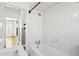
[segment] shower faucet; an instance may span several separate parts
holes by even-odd
[[[36,41],[35,42],[37,48],[38,48],[40,44],[40,40]]]
[[[40,45],[40,40],[34,42],[39,45]]]

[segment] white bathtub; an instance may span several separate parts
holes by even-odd
[[[52,48],[44,44],[42,44],[38,47],[40,48],[31,47],[31,48],[30,52],[31,51],[30,55],[33,56],[69,56],[69,55],[61,51],[56,49],[57,48]]]
[[[18,56],[18,53],[15,51],[18,50],[14,47],[10,47],[12,48],[0,48],[0,56]]]

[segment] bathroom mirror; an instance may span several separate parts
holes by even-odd
[[[18,24],[20,24],[16,22],[18,21],[19,23],[19,17],[20,13],[19,9],[17,9],[10,7],[5,7],[5,11],[4,9],[5,14],[6,24],[6,48],[15,46],[17,42],[17,39],[18,35],[16,35],[17,29],[19,27]]]

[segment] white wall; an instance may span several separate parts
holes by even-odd
[[[26,43],[29,47],[29,45],[33,47],[37,47],[35,45],[35,41],[43,39],[42,38],[42,16],[38,16],[38,11],[32,11],[31,13],[27,15],[26,26]]]
[[[43,16],[43,42],[47,44],[52,47],[54,47],[58,49],[71,55],[79,55],[79,6],[75,3],[65,3],[63,4],[62,4],[56,8],[54,8],[56,9],[52,8],[46,12]]]

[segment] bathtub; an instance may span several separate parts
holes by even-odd
[[[41,44],[38,48],[34,47],[31,47],[30,50],[30,55],[33,56],[69,56],[69,55],[55,48],[49,47],[49,46],[45,44]]]
[[[16,52],[16,48],[14,47],[10,47],[12,48],[0,48],[0,56],[18,56],[20,55]]]

